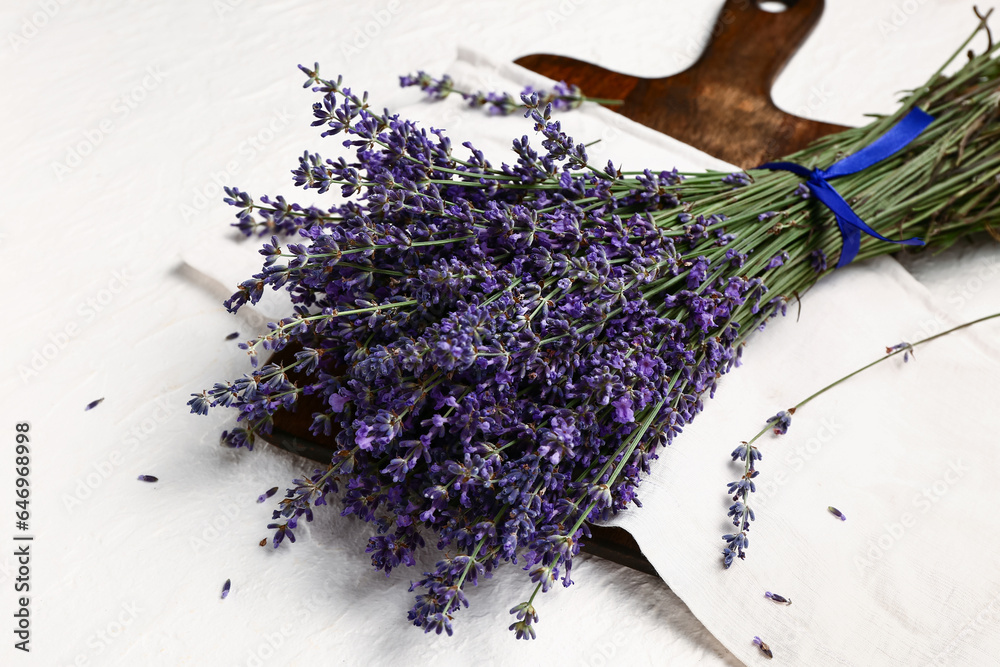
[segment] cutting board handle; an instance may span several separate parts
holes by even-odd
[[[817,138],[846,128],[841,126],[810,120],[787,113],[772,103],[770,86],[822,16],[824,0],[783,0],[785,12],[772,12],[761,9],[757,0],[727,0],[720,12],[706,48],[692,67],[672,76],[657,78],[637,77],[564,56],[538,53],[519,58],[516,63],[550,78],[576,84],[590,97],[621,100],[621,104],[609,108],[635,121],[669,135],[729,163],[748,168],[800,150]]]
[[[761,9],[755,0],[727,0],[719,14],[710,40],[700,57],[687,73],[704,81],[720,82],[725,81],[730,85],[738,85],[749,96],[770,99],[770,91],[774,81],[819,20],[824,8],[824,0],[786,0],[777,4],[785,4],[786,10],[779,12],[772,12]]]

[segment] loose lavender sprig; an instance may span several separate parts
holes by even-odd
[[[590,102],[607,105],[619,105],[623,101],[586,97],[578,86],[568,84],[562,81],[555,84],[552,91],[536,90],[533,86],[527,85],[517,97],[505,92],[464,91],[455,87],[453,79],[445,73],[438,79],[423,71],[399,77],[401,87],[418,87],[430,97],[437,100],[443,99],[454,93],[459,94],[471,107],[485,109],[489,115],[509,115],[526,109],[526,104],[518,100],[527,96],[537,95],[539,106],[551,105],[554,110],[565,111],[577,108],[585,102]]]
[[[729,515],[739,532],[722,536],[728,545],[722,550],[724,567],[728,569],[736,556],[745,560],[745,550],[748,545],[746,534],[750,526],[749,522],[755,519],[755,514],[750,505],[750,494],[757,490],[751,480],[758,473],[753,464],[762,457],[753,444],[770,429],[776,435],[784,435],[791,423],[791,415],[814,399],[864,371],[902,353],[905,362],[916,347],[965,328],[1000,317],[1000,312],[961,324],[913,343],[902,343],[887,347],[885,355],[822,388],[786,411],[781,411],[767,420],[766,424],[750,441],[742,443],[732,454],[732,460],[744,463],[744,475],[739,480],[729,483],[729,493],[734,494],[734,503],[729,509]],[[841,511],[829,506],[829,511],[843,521],[847,518]]]

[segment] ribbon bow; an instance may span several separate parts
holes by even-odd
[[[924,245],[924,241],[916,237],[900,241],[889,239],[881,235],[865,223],[828,181],[832,179],[852,174],[865,169],[893,155],[911,142],[935,119],[919,108],[914,108],[886,133],[865,148],[835,163],[826,169],[808,169],[798,164],[789,162],[771,162],[761,165],[759,169],[790,171],[806,179],[806,184],[814,196],[834,213],[843,240],[843,244],[837,268],[845,266],[854,260],[859,251],[862,231],[873,237],[887,242],[905,245]]]

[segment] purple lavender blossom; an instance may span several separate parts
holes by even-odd
[[[788,252],[782,251],[771,258],[766,266],[766,270],[772,270],[782,266],[789,257]]]
[[[775,435],[782,435],[786,434],[791,422],[792,415],[794,412],[794,408],[787,411],[780,411],[775,415],[767,420],[767,423],[773,425],[773,431]]]
[[[821,273],[827,270],[827,259],[826,255],[822,249],[818,249],[811,252],[809,256],[810,264],[817,273]]]
[[[838,509],[833,506],[828,507],[828,511],[842,521],[846,521],[846,516]]]
[[[722,179],[722,182],[731,185],[735,188],[748,186],[752,182],[750,176],[744,172],[735,172],[728,175]]]
[[[227,579],[223,585],[221,595],[221,599],[226,599],[229,594],[231,587],[231,580]]]
[[[535,632],[533,625],[538,622],[538,614],[530,603],[526,602],[517,605],[510,610],[510,614],[515,615],[516,621],[508,628],[515,633],[516,639],[535,639]]]
[[[105,400],[103,397],[92,401],[86,406],[84,410],[88,411],[94,408]]]

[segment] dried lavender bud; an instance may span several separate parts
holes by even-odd
[[[831,506],[827,508],[831,513],[842,521],[846,521],[846,517],[841,511],[834,507]]]
[[[143,475],[139,475],[137,479],[140,481],[153,483],[159,481],[157,477],[150,475],[141,474]]]
[[[231,580],[227,579],[222,588],[221,599],[226,599],[230,591],[231,587]]]
[[[533,624],[538,622],[538,615],[532,604],[528,602],[523,602],[511,609],[510,613],[515,616],[517,620],[509,626],[509,630],[515,632],[515,639],[523,639],[527,640],[534,639],[536,635]]]
[[[812,267],[817,273],[821,273],[827,270],[827,259],[826,255],[822,249],[817,249],[810,253],[809,256],[810,263]]]
[[[773,425],[773,431],[775,435],[781,435],[786,434],[791,422],[791,418],[793,410],[781,411],[767,420],[767,423]]]
[[[755,636],[753,642],[754,644],[758,646],[762,654],[766,656],[769,659],[773,658],[773,654],[771,650],[767,644],[762,641],[759,637]]]
[[[257,503],[261,503],[265,502],[268,498],[272,497],[278,491],[278,487],[273,487],[265,492],[265,493],[260,495],[257,500]]]
[[[233,340],[239,337],[239,332],[232,332],[226,336],[225,340]]]
[[[915,356],[913,349],[913,345],[907,342],[901,342],[895,345],[886,347],[886,354],[891,354],[900,350],[906,350],[903,355],[904,363],[908,362],[911,355]]]
[[[88,411],[92,409],[104,401],[105,400],[103,397],[92,401],[85,407],[85,411]]]
[[[777,603],[789,605],[791,604],[791,598],[786,598],[780,595],[772,593],[769,591],[765,593],[765,597],[770,599]]]
[[[735,187],[744,187],[750,184],[752,181],[751,177],[746,172],[736,172],[725,176],[722,180],[722,182]]]
[[[259,543],[260,548],[261,547],[265,547],[267,544],[267,538],[263,538]]]

